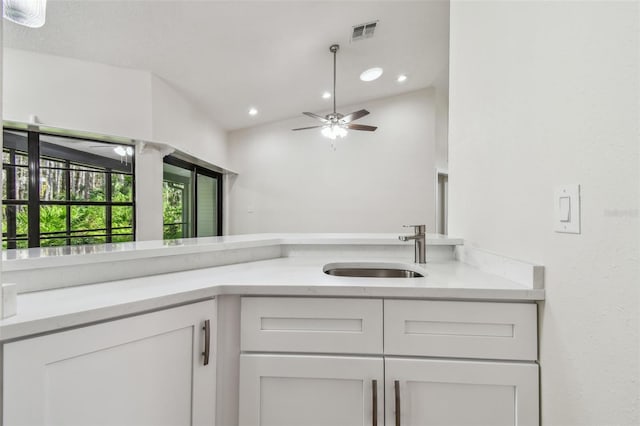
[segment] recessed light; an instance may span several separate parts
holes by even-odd
[[[327,91],[326,91],[322,94],[322,98],[324,99],[328,99],[331,98],[331,93],[330,93]]]
[[[361,73],[360,78],[363,81],[367,82],[375,80],[380,77],[383,73],[383,69],[379,67],[376,67],[368,69]]]
[[[400,74],[397,78],[397,82],[401,83],[407,80],[407,76],[403,74]]]
[[[258,110],[255,108],[250,108],[248,112],[250,114],[248,115],[254,116],[258,114]]]

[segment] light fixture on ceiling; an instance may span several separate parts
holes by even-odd
[[[347,132],[346,128],[338,124],[336,125],[332,125],[324,127],[321,131],[322,135],[332,140],[336,140],[338,137],[342,138],[346,136],[348,132]]]
[[[114,152],[118,155],[122,157],[131,156],[133,155],[133,151],[132,147],[128,146],[129,147],[119,146],[121,145],[114,147]]]
[[[128,164],[128,158],[133,156],[133,148],[130,146],[125,146],[119,145],[115,147],[114,146],[113,150],[116,154],[120,156],[120,162],[126,164],[124,165]]]
[[[258,110],[257,109],[252,107],[253,108],[250,108],[248,112],[250,114],[248,115],[254,116],[258,114]]]
[[[404,74],[400,74],[397,78],[397,82],[400,83],[405,82],[407,80],[407,76]]]
[[[333,55],[333,93],[331,96],[333,99],[333,112],[323,117],[310,112],[303,112],[303,114],[322,122],[322,125],[291,129],[295,131],[310,129],[321,128],[322,135],[332,140],[332,147],[335,149],[334,141],[338,138],[344,138],[348,133],[347,129],[366,131],[375,131],[378,127],[351,123],[354,121],[369,114],[369,112],[364,109],[345,115],[336,112],[336,55],[340,45],[335,44],[330,46],[329,50]]]
[[[331,93],[327,91],[326,91],[322,94],[322,98],[325,99],[330,99],[331,97]]]
[[[38,28],[43,26],[45,22],[46,8],[46,0],[3,0],[3,16],[4,18],[17,24],[32,28]]]
[[[360,76],[360,80],[367,82],[373,81],[379,78],[383,73],[383,69],[379,67],[373,67],[362,72]]]

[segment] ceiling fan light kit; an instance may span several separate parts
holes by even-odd
[[[335,150],[335,139],[345,137],[348,133],[347,129],[363,131],[374,131],[378,128],[374,126],[355,124],[352,122],[369,114],[369,111],[363,109],[346,115],[341,114],[336,111],[336,55],[339,48],[339,44],[332,44],[329,49],[333,56],[333,112],[328,114],[324,117],[310,112],[303,112],[303,114],[320,121],[321,125],[292,129],[293,131],[321,128],[321,134],[331,140],[333,149]]]
[[[45,22],[46,10],[46,0],[3,0],[3,16],[4,18],[17,24],[32,28],[39,28],[43,26]]]

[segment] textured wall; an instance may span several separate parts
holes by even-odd
[[[229,210],[230,233],[287,232],[402,232],[401,224],[425,223],[431,231],[435,225],[435,105],[433,89],[425,89],[399,96],[338,108],[345,113],[364,108],[372,112],[357,123],[378,125],[378,130],[374,133],[351,131],[344,140],[339,140],[336,151],[332,150],[328,139],[324,138],[318,129],[294,132],[292,128],[316,125],[314,121],[303,116],[230,133],[229,148],[232,167],[240,174],[231,182]]]
[[[48,126],[147,140],[151,139],[151,77],[148,72],[133,70],[73,59],[13,49],[4,48],[5,59],[3,73],[3,82],[6,89],[3,95],[3,119],[28,123],[30,115],[37,115],[41,122]]]
[[[467,242],[495,252],[543,264],[546,268],[546,301],[540,310],[541,411],[543,425],[640,425],[638,406],[639,390],[639,222],[640,175],[639,140],[640,58],[638,2],[453,1],[451,7],[450,106],[450,233],[464,237]],[[555,186],[573,183],[582,184],[582,235],[553,233],[553,191]]]

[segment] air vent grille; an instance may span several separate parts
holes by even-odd
[[[363,39],[370,38],[373,36],[378,23],[378,21],[371,22],[354,26],[353,27],[351,39],[353,41],[358,41]]]

